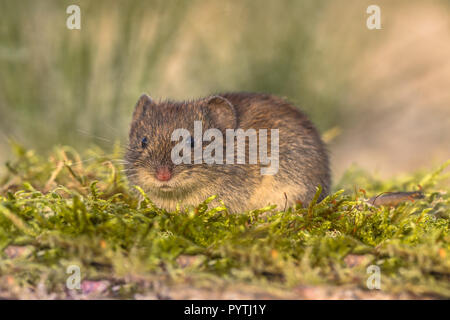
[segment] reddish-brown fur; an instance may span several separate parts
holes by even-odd
[[[328,155],[316,129],[306,116],[293,105],[282,99],[268,94],[246,93],[227,93],[192,101],[169,101],[155,102],[144,94],[136,105],[129,136],[129,146],[126,156],[128,177],[131,183],[141,186],[156,204],[168,210],[174,210],[177,204],[184,205],[195,205],[214,194],[224,201],[228,208],[234,213],[263,207],[269,204],[277,204],[279,209],[292,205],[298,200],[306,204],[313,198],[317,186],[321,185],[323,189],[321,199],[330,191],[330,176]],[[192,133],[195,119],[203,122],[203,132],[209,128],[218,128],[224,132],[228,129],[279,129],[279,172],[272,176],[262,176],[260,170],[261,164],[188,164],[174,165],[171,160],[171,151],[176,142],[171,142],[171,133],[178,128],[188,129]],[[160,181],[155,177],[160,167],[170,168],[171,179],[167,181]],[[144,136],[148,138],[148,145],[143,149],[141,143]],[[267,149],[270,150],[270,138]]]

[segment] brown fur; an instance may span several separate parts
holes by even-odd
[[[276,204],[281,211],[286,206],[292,206],[298,200],[307,204],[313,197],[319,184],[323,187],[321,199],[330,191],[330,176],[328,158],[325,148],[316,129],[303,113],[283,99],[266,94],[246,93],[228,93],[193,101],[177,102],[171,101],[155,102],[145,95],[138,101],[134,113],[129,136],[129,146],[126,156],[128,177],[131,183],[142,187],[156,204],[168,210],[174,210],[177,204],[186,205],[196,205],[215,193],[223,201],[232,212],[241,212],[264,207],[269,204]],[[176,142],[171,142],[171,133],[178,128],[188,129],[193,135],[194,120],[202,120],[204,133],[208,128],[217,128],[223,131],[228,128],[255,129],[268,129],[268,148],[270,152],[270,129],[279,129],[279,172],[273,176],[260,174],[260,164],[186,164],[174,165],[171,160],[171,151]],[[155,178],[156,169],[163,164],[172,170],[172,178],[164,184]],[[140,144],[144,135],[148,140],[148,146],[144,149]],[[163,185],[170,186],[164,190]],[[209,143],[205,142],[203,148]]]

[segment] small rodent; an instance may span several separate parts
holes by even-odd
[[[145,94],[141,96],[135,107],[129,134],[129,144],[125,158],[127,176],[131,184],[140,186],[157,206],[173,212],[179,203],[182,207],[188,205],[197,205],[212,195],[217,195],[217,199],[223,200],[229,211],[236,213],[262,208],[275,203],[279,210],[293,205],[298,201],[306,204],[311,201],[317,190],[318,185],[322,186],[321,200],[328,194],[330,187],[330,175],[328,154],[317,130],[307,117],[293,105],[282,99],[268,94],[250,93],[226,93],[190,101],[155,101]],[[226,129],[254,129],[257,133],[262,129],[267,129],[267,150],[271,152],[271,140],[270,129],[278,129],[279,145],[279,160],[277,173],[272,175],[261,175],[261,167],[267,166],[259,161],[255,164],[244,163],[202,164],[187,163],[174,164],[171,157],[172,150],[179,141],[172,141],[172,134],[175,129],[184,128],[194,137],[194,121],[201,121],[203,132],[211,128],[218,128],[223,134],[223,156],[225,160],[226,138]],[[193,155],[195,146],[200,143],[203,151],[209,142],[197,141],[191,138],[190,142]],[[249,155],[248,138],[245,149],[247,160]]]

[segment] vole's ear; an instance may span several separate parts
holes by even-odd
[[[208,115],[210,116],[214,123],[219,125],[221,130],[230,129],[236,129],[237,125],[237,116],[236,111],[234,107],[230,101],[223,97],[219,96],[213,96],[208,98],[207,97],[207,101]]]
[[[149,106],[153,104],[153,99],[152,101],[151,97],[146,94],[142,94],[139,99],[135,106],[135,107],[133,115],[133,119],[137,119],[138,118],[144,113],[145,113]]]

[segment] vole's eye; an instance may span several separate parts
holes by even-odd
[[[188,146],[191,146],[189,147],[194,148],[195,142],[194,144],[194,139],[191,135],[187,140],[186,142]]]
[[[141,140],[141,146],[144,150],[148,145],[148,139],[149,138],[145,137]]]

